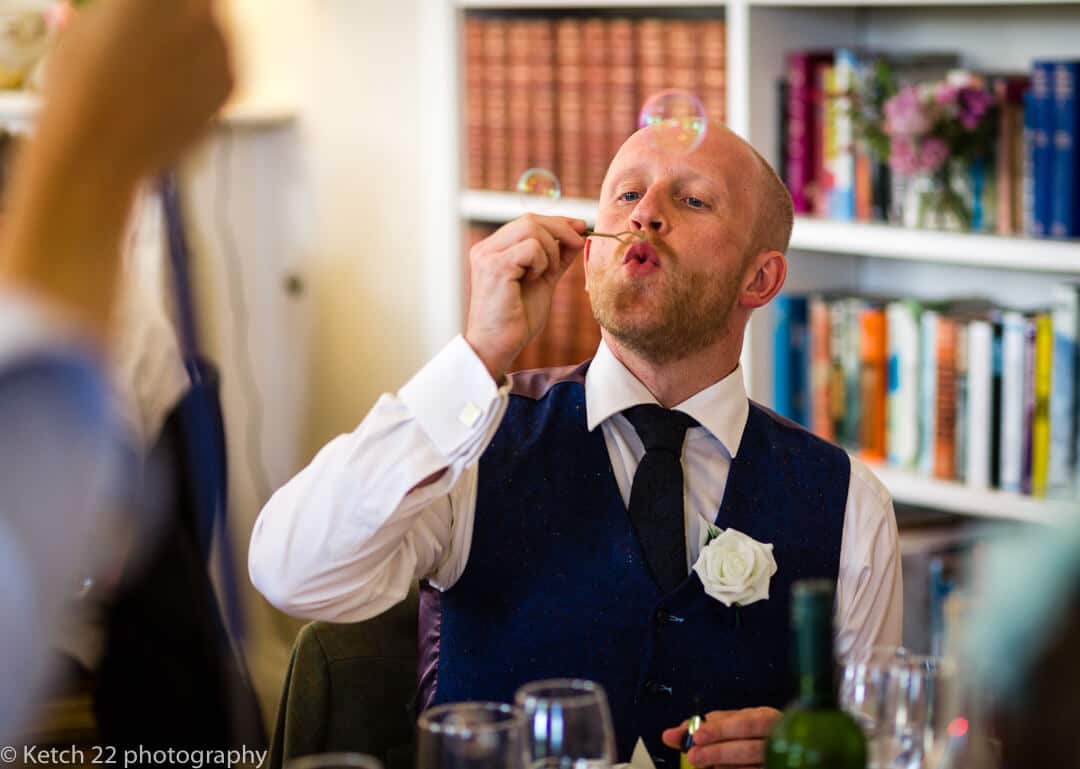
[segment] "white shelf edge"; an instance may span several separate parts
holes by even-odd
[[[1063,273],[1080,273],[1080,242],[967,233],[957,233],[894,227],[886,225],[840,222],[801,216],[796,218],[790,249],[940,263],[976,267]]]
[[[1080,4],[1080,0],[749,0],[749,6],[755,7],[822,8],[837,7],[860,8],[872,9],[877,8],[895,8],[899,7],[924,8],[974,7],[995,6],[1055,6]]]
[[[222,112],[219,119],[223,127],[239,129],[256,129],[271,128],[285,125],[296,119],[298,111],[295,107],[283,102],[270,102],[252,101],[230,104]],[[40,100],[37,94],[23,91],[0,91],[0,129],[16,133],[27,133],[31,128],[39,107]]]
[[[723,8],[728,4],[727,0],[455,0],[457,7],[466,10],[517,10],[540,9],[601,9],[637,7],[645,8],[712,7]]]
[[[975,267],[1071,274],[1080,274],[1080,241],[1064,241],[965,233],[940,232],[882,225],[840,222],[801,216],[796,218],[790,249]],[[515,193],[467,190],[460,194],[459,209],[463,218],[502,223],[526,213],[527,207]],[[584,199],[562,199],[541,208],[540,213],[567,216],[594,221],[597,201]]]
[[[915,472],[881,464],[870,464],[870,468],[888,489],[895,502],[926,507],[969,516],[1032,523],[1060,525],[1080,520],[1080,501],[1037,498],[991,489],[976,489],[957,482],[929,478]]]
[[[459,210],[462,217],[467,219],[497,223],[508,222],[530,211],[546,215],[561,216],[582,219],[591,224],[595,219],[597,204],[595,200],[566,198],[548,203],[541,199],[538,206],[528,206],[521,197],[513,193],[509,193],[469,190],[461,193],[459,200]]]

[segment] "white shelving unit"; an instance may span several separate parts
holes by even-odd
[[[227,106],[220,117],[220,123],[227,127],[241,129],[267,128],[284,125],[295,119],[297,112],[296,107],[283,103],[253,103],[239,102]],[[0,129],[14,133],[26,133],[30,130],[39,107],[40,100],[36,94],[22,91],[0,91]]]
[[[709,7],[723,9],[727,30],[728,125],[774,162],[777,147],[775,83],[783,75],[783,53],[788,50],[854,46],[873,49],[958,51],[966,66],[989,71],[1028,71],[1032,58],[1080,58],[1080,0],[733,0],[701,3],[662,0],[429,0],[433,13],[442,13],[444,22],[429,28],[430,57],[460,66],[460,22],[467,10],[586,9]],[[791,291],[837,288],[882,292],[902,291],[930,299],[980,293],[1003,304],[1025,309],[1044,305],[1054,282],[1080,279],[1080,243],[914,230],[878,225],[840,223],[799,216],[793,234],[787,287]],[[881,465],[874,469],[899,503],[926,506],[968,515],[1046,523],[1075,519],[1080,513],[1080,502],[1036,499],[997,491],[982,491]],[[460,241],[463,221],[507,222],[524,212],[517,195],[462,189],[459,164],[462,136],[460,91],[456,99],[433,94],[451,113],[434,127],[428,146],[454,147],[453,161],[433,170],[454,205],[431,231],[433,253],[442,253],[440,243]],[[748,330],[743,363],[750,395],[763,403],[771,402],[771,317],[759,312]],[[558,200],[543,212],[593,220],[595,200]],[[459,311],[444,321],[460,327],[460,293],[445,306]]]

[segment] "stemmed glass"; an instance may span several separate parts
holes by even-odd
[[[523,711],[527,726],[527,741],[533,767],[545,767],[549,769],[581,769],[611,766],[615,759],[614,731],[605,692],[599,684],[582,679],[553,679],[528,683],[517,690],[514,701]]]
[[[429,709],[418,718],[417,769],[525,769],[527,760],[524,717],[520,709],[503,703],[485,702],[465,702],[446,704]]]

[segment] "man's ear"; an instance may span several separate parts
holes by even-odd
[[[782,288],[786,279],[787,268],[785,255],[778,251],[763,251],[751,259],[739,299],[740,305],[749,309],[756,309],[769,303]]]

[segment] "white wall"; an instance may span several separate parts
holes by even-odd
[[[233,529],[245,586],[247,536],[269,488],[280,486],[332,436],[353,429],[382,392],[396,390],[456,328],[452,322],[432,327],[429,295],[440,270],[427,268],[425,246],[425,223],[431,216],[421,144],[426,115],[421,97],[420,0],[385,2],[349,0],[233,0],[226,8],[237,38],[238,100],[249,103],[296,104],[298,117],[291,127],[221,132],[191,164],[188,191],[201,267],[198,282],[209,349],[223,365],[232,488]],[[297,623],[284,620],[249,588],[250,664],[267,715],[273,714]],[[301,278],[305,291],[299,296],[289,296],[283,286],[290,275]],[[446,263],[457,265],[458,247],[444,242]],[[247,304],[247,323],[236,317],[237,295]],[[244,384],[253,373],[257,392]],[[261,415],[254,438],[251,422]]]

